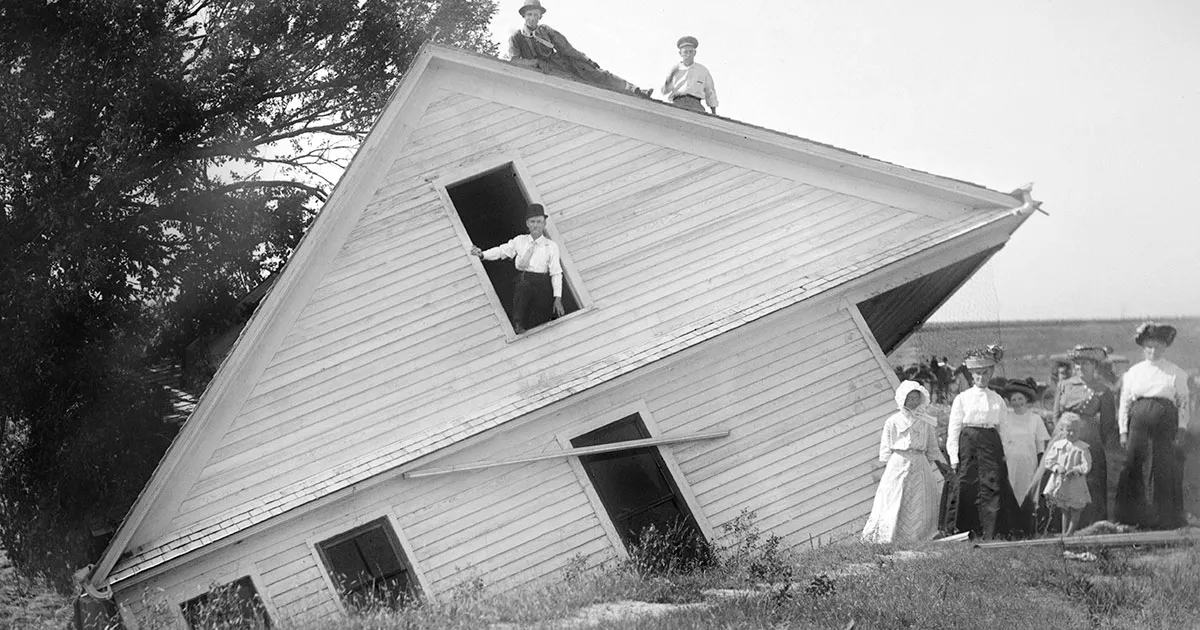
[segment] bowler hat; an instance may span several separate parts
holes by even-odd
[[[523,17],[526,11],[530,9],[536,9],[540,11],[544,14],[546,10],[541,4],[540,0],[526,0],[525,4],[519,9],[519,14]]]
[[[685,45],[690,45],[694,47],[698,47],[698,41],[696,37],[690,36],[684,36],[679,38],[677,42],[677,48],[681,48]]]
[[[1166,346],[1170,346],[1173,342],[1177,332],[1174,326],[1153,322],[1145,322],[1138,327],[1135,332],[1135,343],[1140,346],[1144,344],[1147,340],[1157,340],[1161,342]]]
[[[1107,356],[1107,351],[1102,347],[1077,345],[1067,353],[1068,358],[1073,362],[1078,363],[1082,361],[1090,361],[1094,363],[1099,364],[1103,362]]]
[[[542,204],[532,203],[534,204],[529,204],[526,215],[526,219],[537,217],[547,217],[546,213]]]

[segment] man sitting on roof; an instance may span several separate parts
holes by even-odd
[[[580,80],[595,85],[648,98],[652,90],[640,89],[627,81],[602,69],[586,55],[573,47],[563,35],[549,26],[538,24],[545,11],[539,0],[527,0],[519,11],[525,24],[510,37],[507,58],[516,63],[539,69],[547,73]]]
[[[713,114],[717,113],[718,100],[711,73],[705,66],[694,61],[698,44],[697,38],[690,36],[683,36],[676,43],[682,61],[671,68],[661,89],[663,95],[675,105],[689,110],[705,113],[702,101],[707,103]]]

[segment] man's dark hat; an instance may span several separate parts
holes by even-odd
[[[541,5],[540,0],[526,0],[525,4],[519,9],[519,14],[523,17],[525,13],[529,9],[537,9],[544,14],[547,10]]]
[[[1037,400],[1037,391],[1036,382],[1031,383],[1029,379],[1022,380],[1018,379],[1009,380],[1002,394],[1007,399],[1012,393],[1022,393],[1030,403]]]
[[[1140,346],[1150,339],[1157,340],[1168,346],[1172,344],[1177,333],[1176,328],[1170,325],[1153,322],[1145,322],[1138,327],[1135,332],[1135,343]]]
[[[689,44],[694,47],[698,47],[698,39],[692,36],[684,36],[679,38],[677,42],[677,48],[682,48],[685,44]]]
[[[1108,354],[1105,348],[1094,346],[1077,345],[1067,353],[1067,356],[1072,362],[1077,363],[1081,361],[1090,361],[1098,365],[1106,359]]]
[[[534,203],[529,205],[526,214],[526,219],[536,217],[547,217],[543,205]]]

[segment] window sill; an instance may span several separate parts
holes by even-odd
[[[510,323],[506,331],[506,342],[511,343],[516,342],[544,332],[544,331],[555,328],[562,323],[576,318],[597,308],[593,305],[582,308],[557,319],[553,319],[547,323],[526,331],[520,334],[516,334]]]

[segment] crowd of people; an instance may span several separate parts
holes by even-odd
[[[1164,356],[1176,337],[1174,326],[1147,321],[1134,331],[1134,340],[1142,349],[1144,360],[1124,371],[1120,361],[1111,361],[1107,347],[1080,345],[1068,352],[1056,367],[1049,384],[1041,387],[1034,379],[1005,379],[993,377],[1004,352],[998,345],[970,352],[956,369],[944,358],[907,371],[896,393],[897,411],[886,420],[881,436],[879,459],[885,466],[862,538],[871,542],[915,542],[968,531],[973,538],[1018,538],[1052,534],[1071,535],[1095,523],[1106,521],[1145,530],[1173,529],[1189,525],[1182,488],[1193,393],[1189,375]],[[939,422],[931,412],[933,400],[951,400],[944,444],[938,437]],[[1125,453],[1118,479],[1108,479],[1108,450]]]

